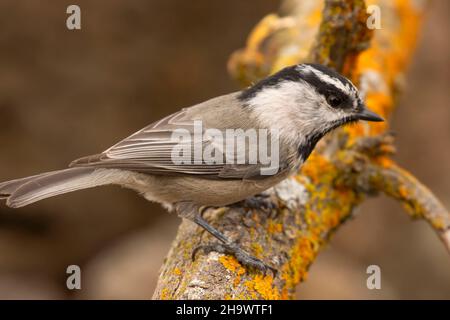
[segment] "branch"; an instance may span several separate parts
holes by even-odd
[[[371,195],[381,192],[399,201],[412,218],[417,219],[424,219],[437,233],[443,242],[447,250],[450,252],[450,214],[442,204],[431,191],[406,170],[401,168],[389,158],[395,153],[394,142],[392,135],[387,134],[361,139],[348,150],[337,152],[333,157],[336,166],[343,172],[337,185],[342,184],[364,194]]]
[[[423,219],[428,222],[431,226],[439,235],[449,253],[450,253],[450,216],[447,210],[429,189],[422,184],[414,177],[410,173],[396,165],[393,164],[386,168],[380,167],[372,178],[374,179],[373,183],[376,183],[376,187],[387,195],[400,201],[408,213],[414,218],[418,218]],[[377,177],[383,177],[378,180]]]
[[[297,176],[290,178],[267,191],[276,207],[270,214],[254,211],[247,212],[242,208],[222,209],[205,217],[231,239],[238,240],[243,248],[279,270],[275,276],[245,269],[234,257],[216,253],[199,254],[196,261],[191,260],[192,249],[215,239],[189,221],[183,221],[162,268],[154,297],[158,299],[283,299],[292,298],[297,284],[306,278],[308,269],[335,230],[350,217],[353,210],[366,196],[382,191],[405,204],[412,216],[425,218],[441,235],[448,246],[449,240],[450,216],[432,193],[389,158],[394,151],[392,138],[386,134],[387,123],[377,124],[364,123],[341,129],[321,141]],[[388,118],[394,108],[399,78],[407,66],[419,30],[423,8],[405,1],[392,3],[388,0],[375,1],[383,8],[383,29],[373,33],[364,26],[367,16],[363,0],[327,0],[324,7],[320,0],[285,0],[278,14],[272,14],[262,19],[249,36],[246,47],[232,54],[228,66],[230,73],[243,84],[247,85],[286,66],[305,61],[314,61],[333,66],[357,82],[369,108]]]

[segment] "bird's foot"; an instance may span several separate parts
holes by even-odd
[[[250,267],[257,269],[265,274],[269,269],[273,275],[276,275],[277,271],[276,269],[266,264],[259,259],[251,255],[239,247],[239,245],[235,243],[212,243],[214,244],[201,245],[197,247],[193,250],[192,257],[193,262],[198,251],[202,250],[206,253],[215,252],[233,255],[243,266]]]
[[[202,250],[208,253],[215,251],[221,253],[234,255],[239,262],[244,266],[252,267],[265,273],[267,270],[271,270],[274,276],[276,274],[277,270],[267,265],[259,259],[251,255],[240,248],[238,244],[231,241],[222,233],[207,222],[203,216],[203,214],[214,207],[202,207],[197,210],[196,214],[182,215],[182,217],[189,219],[201,227],[217,239],[220,240],[220,243],[205,245],[201,245],[195,248],[192,253],[192,259],[195,260],[196,255],[199,250]],[[216,208],[216,210],[228,210],[228,208]]]
[[[246,208],[251,209],[257,209],[261,210],[265,212],[270,212],[277,207],[275,205],[272,201],[271,202],[270,195],[264,194],[257,194],[257,195],[247,198],[244,200],[240,202],[235,204],[236,206],[241,205],[242,205]]]

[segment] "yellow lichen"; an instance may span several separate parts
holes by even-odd
[[[231,272],[235,274],[235,277],[233,281],[233,286],[235,287],[239,285],[241,281],[241,277],[245,272],[245,270],[237,260],[235,257],[231,256],[222,256],[218,259],[224,267]]]
[[[304,209],[303,218],[306,228],[298,232],[297,239],[289,254],[288,262],[282,266],[282,272],[281,277],[285,282],[279,298],[285,299],[290,297],[296,284],[306,278],[308,266],[313,262],[319,250],[327,240],[323,235],[328,235],[345,219],[351,214],[353,207],[362,200],[363,195],[339,182],[341,171],[335,167],[333,160],[315,151],[304,165],[296,179],[305,186],[310,196],[309,200]],[[386,118],[392,113],[395,104],[394,100],[398,82],[398,77],[404,70],[414,48],[421,17],[409,0],[396,0],[392,3],[385,1],[368,0],[367,4],[389,5],[391,14],[399,16],[383,20],[384,25],[382,30],[376,30],[374,38],[369,49],[364,51],[360,54],[351,56],[344,64],[344,70],[353,75],[352,79],[357,83],[361,76],[369,72],[375,72],[380,78],[375,86],[369,86],[366,96],[366,103],[368,108]],[[382,123],[363,123],[346,126],[342,132],[347,136],[345,148],[351,147],[360,137],[379,135],[387,130],[387,122]],[[391,145],[382,145],[378,151],[381,156],[372,156],[371,161],[383,168],[388,169],[393,166],[393,161],[387,156],[393,152]],[[323,52],[318,53],[319,60],[329,61],[331,43],[325,43]],[[292,55],[287,58],[281,53],[272,67],[278,69],[285,65],[286,61],[291,61]],[[355,159],[345,152],[334,155],[339,161],[350,162],[348,168]],[[401,188],[395,191],[396,186],[389,186],[393,193],[397,192],[400,197],[407,199],[409,195],[407,189]],[[318,24],[319,15],[316,10],[316,15],[310,15],[309,23],[313,22]],[[418,204],[413,202],[407,202],[410,211],[417,210]],[[375,176],[371,178],[375,184],[382,183],[382,177]],[[246,282],[249,291],[256,290],[254,282]],[[270,234],[276,230],[270,221],[267,228]],[[261,286],[271,292],[271,287]],[[362,20],[366,16],[361,15],[358,19]],[[327,41],[333,38],[328,36]],[[258,278],[260,285],[262,279]],[[435,221],[438,226],[440,221]],[[335,10],[341,10],[338,6]],[[298,53],[297,57],[303,56]]]
[[[310,178],[315,185],[320,182],[329,183],[330,177],[327,173],[333,172],[334,167],[330,160],[325,157],[317,152],[313,152],[308,159],[308,161],[303,165],[301,170],[301,174],[306,176]]]
[[[234,256],[223,255],[225,256],[220,256],[219,260],[224,267],[228,270],[234,273],[235,272],[239,273],[241,269],[244,269]]]
[[[353,208],[364,196],[341,183],[342,170],[333,162],[337,160],[349,165],[343,167],[350,168],[355,159],[345,151],[362,137],[382,134],[387,128],[387,123],[362,123],[344,127],[338,134],[345,136],[343,148],[331,156],[314,151],[296,178],[306,189],[309,194],[309,199],[301,214],[295,216],[295,222],[302,226],[292,228],[295,239],[286,263],[281,268],[281,278],[284,282],[282,289],[276,288],[273,277],[256,274],[249,274],[250,279],[244,282],[246,290],[235,295],[226,294],[225,299],[280,299],[292,297],[296,284],[306,279],[308,268],[337,226],[351,214]],[[376,74],[375,83],[368,86],[366,94],[366,103],[370,109],[387,118],[392,112],[395,105],[395,95],[398,90],[399,76],[404,70],[414,48],[422,15],[414,7],[411,0],[395,0],[391,2],[386,0],[367,0],[367,5],[376,4],[386,7],[389,14],[384,17],[382,30],[376,30],[370,48],[358,55],[351,53],[344,63],[344,74],[352,76],[352,80],[357,84],[362,76]],[[268,15],[255,27],[248,40],[246,49],[239,52],[230,61],[230,69],[238,79],[254,80],[261,76],[275,71],[287,65],[304,61],[314,35],[314,26],[318,25],[322,14],[317,9],[322,6],[323,1],[315,1],[311,3],[308,19],[298,19],[291,28],[282,25],[291,17],[281,17],[277,15]],[[385,192],[399,198],[407,199],[404,204],[412,216],[420,214],[423,204],[410,200],[411,189],[392,183],[384,188]],[[233,285],[237,287],[246,271],[234,257],[222,256],[218,259],[224,267],[234,275]],[[391,146],[380,146],[381,156],[373,156],[369,159],[374,164],[386,169],[393,168],[393,162],[387,155],[392,153]],[[331,42],[326,42],[317,56],[327,63],[330,59]],[[269,235],[283,231],[283,224],[269,220],[266,228]],[[382,174],[371,176],[371,185],[379,186],[385,183]],[[431,222],[437,227],[443,227],[444,222],[437,218]],[[254,253],[259,254],[264,249],[260,246],[251,245]],[[260,226],[261,222],[260,215],[252,215],[253,220]],[[169,297],[169,291],[164,289],[161,294],[162,299]],[[360,23],[366,18],[361,12],[357,18]],[[254,228],[250,228],[251,238],[256,237]],[[332,41],[333,34],[324,41]]]
[[[400,195],[403,199],[407,199],[409,195],[408,188],[407,190],[406,186],[402,185],[398,188],[398,191]]]
[[[163,288],[160,295],[160,299],[163,300],[171,300],[172,298],[171,293],[170,295],[170,290],[167,288]]]
[[[253,292],[257,292],[262,299],[270,300],[279,299],[281,298],[278,288],[273,285],[273,277],[269,275],[264,276],[257,274],[254,279],[246,281],[245,285],[250,293]]]
[[[263,253],[263,248],[260,244],[256,242],[252,242],[251,246],[253,253],[256,257],[261,257]]]
[[[183,273],[182,272],[179,268],[175,268],[173,271],[174,274],[178,276],[179,276]]]
[[[392,167],[393,163],[394,164],[393,160],[385,156],[381,156],[383,157],[378,157],[374,158],[374,162],[378,164],[381,167],[386,169]]]
[[[306,237],[302,237],[297,240],[290,253],[290,258],[287,264],[283,265],[281,278],[285,281],[285,286],[286,290],[292,290],[296,284],[305,279],[307,271],[306,271],[308,266],[313,260],[317,254],[314,250],[315,246],[311,243],[317,240],[313,235],[310,240]]]
[[[282,232],[283,226],[281,223],[277,223],[272,220],[269,220],[267,227],[267,231],[269,234],[273,234]]]
[[[366,103],[368,107],[386,117],[391,113],[394,106],[393,98],[395,93],[398,77],[406,67],[410,59],[412,50],[416,44],[418,30],[422,19],[421,15],[414,7],[410,0],[394,0],[392,5],[395,7],[392,13],[397,15],[399,23],[395,25],[388,25],[384,26],[383,31],[375,32],[375,38],[370,47],[359,55],[357,65],[357,69],[355,73],[358,77],[369,71],[374,72],[384,81],[384,86],[381,86],[378,91],[372,89],[367,95]],[[388,124],[377,123],[370,124],[371,130],[371,134],[378,134],[385,130]],[[380,1],[368,0],[367,4],[380,4]],[[389,24],[390,20],[385,19],[384,22]]]

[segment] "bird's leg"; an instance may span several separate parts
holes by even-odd
[[[201,227],[207,231],[212,235],[219,240],[224,243],[229,243],[230,241],[227,237],[208,223],[201,215],[202,214],[197,214],[199,215],[194,216],[193,222],[194,222]]]
[[[203,207],[194,214],[185,214],[177,210],[181,216],[194,222],[220,241],[220,243],[216,243],[204,245],[201,245],[195,248],[192,253],[192,259],[195,260],[196,255],[199,250],[203,250],[207,253],[215,251],[221,253],[234,255],[239,262],[246,266],[253,267],[265,273],[269,268],[275,275],[277,270],[267,265],[259,259],[242,250],[238,244],[233,242],[222,233],[212,226],[203,218],[203,214],[212,207]]]
[[[234,255],[238,261],[244,265],[244,266],[253,267],[265,273],[267,269],[271,270],[273,274],[276,274],[276,269],[269,266],[259,259],[251,255],[242,249],[238,244],[233,242],[220,232],[212,226],[205,220],[198,214],[193,220],[196,224],[200,226],[207,231],[216,238],[222,242],[204,245],[199,246],[194,249],[192,255],[192,259],[195,260],[196,255],[199,250],[203,250],[207,253],[215,251],[215,252]]]

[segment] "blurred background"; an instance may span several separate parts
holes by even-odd
[[[16,178],[65,167],[73,159],[101,151],[144,126],[180,108],[239,89],[226,73],[226,63],[233,50],[243,47],[249,31],[265,15],[278,9],[279,1],[267,0],[126,1],[112,0],[97,1],[77,0],[82,12],[82,31],[68,31],[65,25],[66,9],[73,1],[1,0],[0,6],[0,181]],[[116,187],[103,187],[57,197],[14,211],[0,203],[0,298],[43,299],[151,299],[160,267],[181,220],[130,191]],[[298,288],[298,298],[377,299],[450,299],[450,257],[430,227],[423,222],[412,222],[396,202],[381,196],[365,202],[355,213],[355,217],[341,228],[310,270],[308,280]],[[450,46],[448,42],[450,2],[443,0],[432,1],[415,58],[407,76],[407,85],[394,118],[392,129],[397,134],[398,162],[411,171],[450,208]],[[69,291],[66,287],[66,267],[74,263],[82,268],[82,290]],[[366,289],[366,267],[372,264],[380,265],[382,274],[382,290]]]

